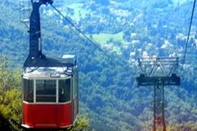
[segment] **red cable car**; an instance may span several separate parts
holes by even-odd
[[[23,121],[22,126],[25,128],[39,128],[39,129],[43,128],[52,129],[52,128],[61,129],[67,128],[73,125],[77,117],[78,111],[78,80],[77,67],[73,62],[74,67],[48,67],[30,68],[25,71],[23,75]],[[70,58],[73,59],[75,58]]]
[[[30,28],[28,32],[30,33],[29,46],[29,54],[23,66],[24,69],[22,77],[23,81],[22,96],[22,126],[24,130],[29,129],[66,129],[74,124],[76,120],[79,111],[78,102],[78,72],[77,68],[76,59],[74,55],[65,55],[61,58],[52,58],[45,56],[42,52],[40,37],[41,37],[40,28],[40,18],[39,9],[42,4],[51,4],[54,2],[51,0],[41,0],[37,1],[31,0],[32,5],[33,9],[31,13],[30,20]]]

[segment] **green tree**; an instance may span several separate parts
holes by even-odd
[[[5,56],[1,55],[0,58],[0,130],[19,130],[21,121],[21,100],[20,81],[20,72],[22,72],[18,69],[13,69],[9,68],[9,58]]]
[[[0,130],[20,130],[21,118],[21,93],[19,89],[14,88],[9,90],[8,90],[1,95],[0,100],[0,118],[1,116],[0,125]]]
[[[84,117],[86,116],[80,115],[77,120],[74,126],[70,129],[68,130],[71,131],[88,131],[86,128],[90,126],[89,120],[86,119],[88,118]]]
[[[97,4],[108,5],[110,4],[109,0],[95,0],[95,1]]]

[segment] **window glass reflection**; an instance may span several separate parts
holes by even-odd
[[[23,88],[24,98],[23,99],[28,102],[33,102],[33,80],[29,80],[25,79],[23,81]]]
[[[59,80],[59,102],[66,102],[70,101],[70,79],[65,79],[67,80]]]
[[[56,80],[36,80],[36,102],[56,102]]]

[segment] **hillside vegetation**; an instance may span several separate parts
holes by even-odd
[[[181,77],[181,87],[165,87],[165,111],[167,130],[172,131],[183,131],[188,130],[193,131],[197,130],[197,89],[196,64],[197,60],[196,53],[197,32],[196,34],[197,17],[195,14],[191,34],[191,38],[188,47],[188,53],[186,57],[186,62],[183,66],[181,62],[185,47],[185,41],[187,36],[192,6],[192,1],[179,2],[178,0],[144,0],[140,1],[134,0],[77,0],[73,1],[55,0],[54,5],[96,44],[93,44],[85,38],[57,13],[49,6],[43,6],[41,10],[42,35],[43,43],[43,52],[48,56],[61,56],[64,54],[74,54],[77,56],[80,73],[79,74],[80,79],[79,83],[80,91],[80,113],[90,120],[90,125],[89,130],[102,131],[146,131],[152,129],[153,115],[153,87],[143,87],[137,88],[135,78],[140,72],[140,70],[137,65],[137,58],[141,57],[162,56],[175,56],[180,57],[180,68],[176,71]],[[18,1],[8,0],[0,0],[0,13],[4,16],[0,18],[0,53],[7,56],[12,63],[8,66],[12,69],[18,68],[22,71],[22,65],[28,54],[28,37],[27,28],[20,21],[20,10]],[[20,74],[15,74],[17,78],[12,80],[18,84],[10,87],[21,88],[20,82],[18,82],[20,78]],[[20,120],[19,116],[13,118],[16,123]],[[21,92],[17,90],[18,96]]]

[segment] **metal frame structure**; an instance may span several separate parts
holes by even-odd
[[[139,58],[138,61],[139,66],[142,71],[142,72],[136,79],[138,87],[139,86],[153,86],[154,88],[154,101],[153,108],[154,114],[153,127],[153,131],[166,131],[165,114],[164,105],[165,107],[164,102],[165,98],[164,97],[164,86],[172,86],[174,85],[179,86],[180,84],[180,77],[175,74],[175,71],[178,66],[178,61],[180,60],[176,57],[159,57],[161,58],[155,57],[151,57],[153,58],[148,57],[146,58]]]

